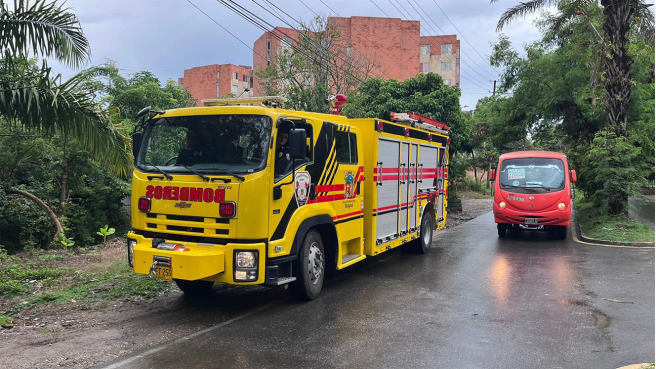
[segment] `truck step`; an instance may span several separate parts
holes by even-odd
[[[295,281],[296,279],[296,277],[279,277],[275,283],[277,285],[284,285]]]
[[[362,256],[362,254],[347,254],[342,257],[342,264],[345,264],[353,260]]]

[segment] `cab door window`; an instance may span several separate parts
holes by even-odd
[[[295,163],[296,167],[296,170],[312,162],[313,140],[312,125],[308,124],[298,123],[294,125],[290,123],[282,123],[279,127],[276,135],[274,164],[275,168],[275,181],[277,182],[293,172],[292,161],[289,155],[289,133],[291,129],[305,129],[307,137],[306,148],[306,153],[304,158],[296,159]]]

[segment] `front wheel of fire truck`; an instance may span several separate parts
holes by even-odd
[[[195,296],[199,296],[206,295],[210,293],[214,282],[201,280],[191,281],[187,280],[175,279],[177,285],[186,295]]]
[[[311,230],[306,235],[298,257],[295,262],[294,269],[297,274],[297,280],[291,284],[291,288],[292,292],[296,298],[304,300],[311,300],[319,296],[321,291],[324,278],[326,265],[324,248],[321,236],[316,230]]]

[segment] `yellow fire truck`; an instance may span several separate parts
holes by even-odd
[[[286,110],[282,108],[283,97],[263,97],[255,99],[229,99],[204,101],[205,106],[156,112],[147,108],[138,113],[143,122],[133,135],[135,166],[132,181],[132,231],[128,235],[128,262],[135,272],[156,278],[175,281],[185,293],[202,293],[210,290],[214,282],[241,285],[289,286],[297,298],[312,299],[319,295],[326,271],[343,269],[364,259],[403,245],[406,251],[428,253],[434,229],[443,227],[446,220],[449,126],[412,113],[392,114],[395,122],[373,119],[348,119],[342,116]]]

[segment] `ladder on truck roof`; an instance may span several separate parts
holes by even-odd
[[[286,98],[279,96],[262,96],[260,97],[232,98],[218,99],[210,99],[202,100],[203,105],[206,107],[221,106],[240,105],[260,103],[263,106],[280,108],[287,100]]]
[[[429,131],[437,132],[445,135],[449,135],[450,127],[444,123],[421,115],[413,112],[403,113],[398,113],[390,112],[391,119],[392,121],[408,125],[412,127],[420,128]]]

